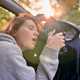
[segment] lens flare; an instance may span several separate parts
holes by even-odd
[[[53,16],[54,15],[54,11],[53,11],[51,6],[49,0],[43,0],[43,13],[46,17]]]

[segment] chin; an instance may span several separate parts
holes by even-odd
[[[26,48],[31,50],[35,48],[35,45],[30,45],[32,46],[27,46]]]
[[[34,49],[34,46],[32,46],[27,49]]]
[[[23,47],[26,49],[34,49],[35,47],[35,43],[31,43],[26,45],[25,43]]]

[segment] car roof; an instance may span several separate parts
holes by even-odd
[[[31,13],[20,6],[20,5],[15,2],[11,0],[0,0],[0,6],[12,12],[17,15],[17,14],[26,12],[29,13]]]

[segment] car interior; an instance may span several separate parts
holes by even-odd
[[[24,54],[25,61],[26,60],[28,61],[28,65],[30,65],[34,67],[35,69],[36,70],[39,63],[39,57],[46,43],[47,37],[49,32],[53,30],[56,30],[56,33],[61,32],[63,32],[65,37],[65,42],[66,46],[61,49],[60,50],[59,55],[58,59],[59,57],[59,64],[58,69],[55,76],[53,80],[80,80],[80,31],[77,27],[77,25],[69,21],[61,20],[56,20],[54,24],[54,22],[44,24],[46,25],[43,25],[47,27],[45,28],[44,29],[40,34],[39,39],[38,39],[36,47],[32,50],[26,50],[23,52]],[[20,6],[20,5],[11,0],[0,0],[0,6],[8,10],[16,15],[18,15],[20,13],[24,12],[31,13]],[[28,52],[28,54],[25,53]],[[52,25],[49,25],[50,24]],[[29,55],[30,54],[32,55]]]

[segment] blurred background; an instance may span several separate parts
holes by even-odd
[[[69,20],[77,24],[80,24],[80,0],[49,0],[51,6],[53,7],[57,6],[54,4],[59,3],[63,6],[66,7],[67,11],[68,9],[66,16],[63,17],[64,19]],[[43,1],[44,0],[11,0],[13,1],[21,6],[27,10],[29,10],[32,14],[36,13],[34,14],[38,14],[42,12],[42,8],[41,8],[43,3],[44,6],[45,2],[44,4]],[[2,26],[3,27],[7,21],[11,18],[15,16],[15,14],[10,12],[11,11],[9,11],[5,9],[0,6],[0,30]]]
[[[61,15],[59,19],[61,20],[65,20],[72,21],[70,22],[77,24],[75,25],[80,25],[80,0],[12,0],[12,1],[26,10],[28,10],[31,14],[35,16],[35,15],[40,14],[44,14],[42,13],[46,12],[43,8],[43,7],[47,9],[45,6],[45,5],[49,4],[48,8],[49,7],[50,7],[54,14],[55,19],[58,17],[55,15]],[[25,59],[27,59],[31,65],[32,64],[34,67],[38,64],[39,60],[39,56],[42,50],[45,43],[46,42],[44,38],[46,38],[46,35],[45,37],[41,35],[39,39],[38,44],[37,43],[36,48],[31,51],[28,51],[29,54],[26,54],[26,51],[24,51],[24,55]],[[15,13],[12,12],[6,9],[1,6],[0,7],[0,30],[1,30],[5,29],[6,25],[9,21],[10,19],[16,16]],[[58,14],[59,10],[61,10],[60,13],[59,12]],[[46,4],[44,3],[47,2]],[[57,5],[58,4],[60,5]]]

